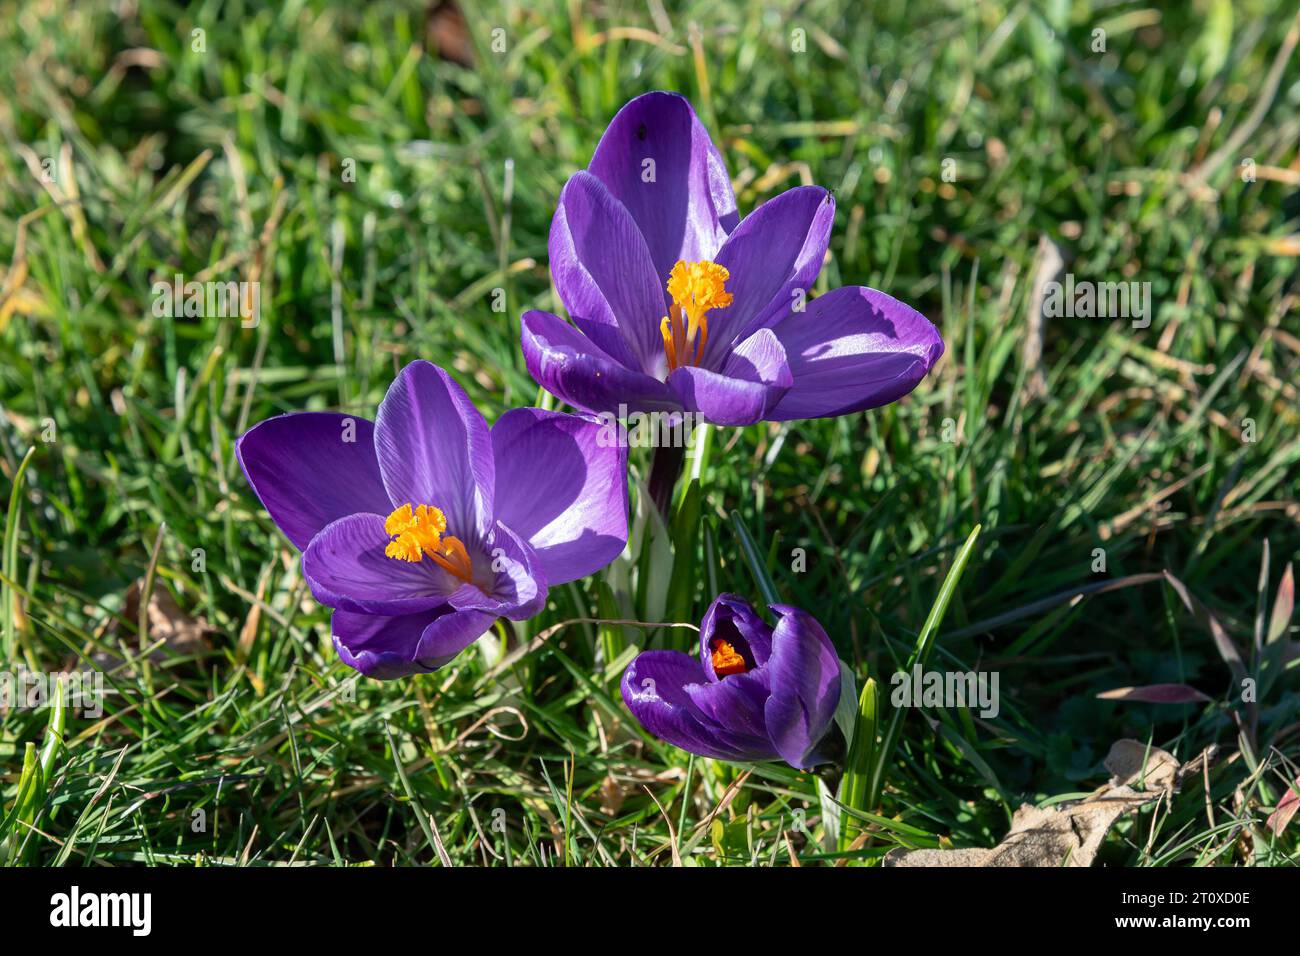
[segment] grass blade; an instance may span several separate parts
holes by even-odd
[[[919,634],[907,667],[909,671],[918,665],[923,667],[928,659],[937,631],[978,538],[982,526],[976,525],[955,557],[936,599]],[[883,788],[886,771],[891,761],[899,736],[906,709],[896,709],[891,713],[887,729],[882,738],[866,795],[864,806],[874,809],[879,803]]]

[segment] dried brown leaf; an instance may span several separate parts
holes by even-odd
[[[1113,775],[1109,782],[1081,800],[1042,808],[1023,804],[1014,814],[1010,830],[1001,843],[991,849],[917,850],[892,850],[884,859],[884,866],[1005,867],[1090,867],[1111,826],[1126,813],[1164,797],[1176,790],[1184,773],[1198,772],[1203,763],[1214,755],[1207,751],[1183,766],[1169,753],[1135,740],[1119,740],[1113,745],[1104,765]]]
[[[214,629],[201,617],[193,617],[181,609],[168,589],[155,580],[147,605],[149,660],[156,665],[178,656],[204,656],[212,647],[208,636]],[[122,616],[126,620],[134,622],[139,620],[140,602],[143,578],[132,583],[127,592]],[[97,667],[106,671],[115,669],[125,663],[123,658],[111,652],[101,651],[91,657]],[[139,636],[133,630],[122,636],[131,652],[140,651]]]

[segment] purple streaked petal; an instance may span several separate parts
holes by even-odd
[[[525,620],[535,615],[544,607],[548,592],[548,584],[537,553],[511,529],[498,521],[483,546],[483,555],[473,555],[474,583],[463,584],[447,600],[457,609],[476,610],[516,620]]]
[[[664,283],[674,263],[680,259],[690,261],[713,259],[727,234],[737,226],[736,200],[723,159],[687,100],[676,93],[651,92],[630,100],[611,121],[595,151],[589,169],[628,210],[645,239],[657,274]]]
[[[421,634],[433,621],[446,612],[446,604],[436,610],[401,616],[385,616],[334,610],[331,619],[332,643],[343,662],[366,676],[381,679],[394,679],[430,669],[416,663],[415,654]]]
[[[375,428],[377,456],[385,487],[394,506],[428,504],[441,509],[447,518],[447,534],[460,538],[469,548],[484,538],[493,523],[494,471],[490,435],[486,422],[460,386],[444,370],[426,361],[414,361],[401,370],[380,405]]]
[[[749,337],[731,352],[721,370],[722,374],[747,381],[760,382],[783,391],[794,383],[784,346],[776,335],[769,329],[760,329]]]
[[[677,651],[645,651],[636,657],[624,672],[621,687],[624,700],[632,714],[649,732],[673,745],[698,755],[726,760],[744,761],[768,759],[776,755],[770,744],[748,736],[731,733],[708,718],[691,699],[685,686],[704,682],[705,676],[699,662],[690,656]]]
[[[397,616],[426,612],[446,603],[461,582],[428,560],[408,562],[385,556],[385,549],[391,537],[384,530],[385,518],[376,514],[356,514],[334,521],[314,537],[303,555],[302,568],[313,595],[320,603],[339,609],[358,613]]]
[[[543,388],[570,405],[596,413],[607,412],[617,415],[627,412],[682,411],[681,404],[667,384],[641,372],[630,370],[600,349],[577,329],[551,313],[530,310],[522,318],[521,343],[528,371]]]
[[[331,621],[332,639],[337,652],[344,663],[369,677],[380,679],[392,679],[435,670],[448,662],[490,627],[494,619],[491,615],[470,611],[457,611],[445,604],[432,611],[395,617],[334,611]]]
[[[431,663],[434,669],[443,666],[489,630],[496,619],[494,614],[470,610],[455,610],[434,620],[422,633],[416,652],[418,661]]]
[[[765,708],[765,720],[768,732],[780,756],[794,767],[804,769],[811,765],[814,749],[831,726],[840,691],[840,667],[838,657],[826,633],[813,617],[800,609],[783,605],[771,605],[770,609],[779,617],[772,639],[772,653],[767,665],[771,694]]]
[[[658,276],[642,235],[625,207],[614,198],[599,179],[581,170],[566,182],[551,227],[548,247],[551,271],[557,292],[576,325],[605,352],[629,368],[651,373],[662,358],[663,347],[658,325],[665,314],[664,293],[667,275]]]
[[[838,288],[810,302],[804,313],[791,313],[770,327],[784,345],[794,382],[769,417],[776,421],[838,416],[886,404],[909,394],[941,356],[945,347],[936,328],[918,311],[882,292],[865,287],[854,286]]]
[[[819,186],[794,187],[759,206],[742,221],[720,249],[715,260],[731,273],[725,287],[735,297],[729,307],[708,313],[710,337],[702,362],[707,367],[716,367],[734,344],[789,312],[797,296],[811,287],[822,267],[834,219],[835,203],[830,193]]]
[[[753,738],[755,747],[770,746],[765,721],[765,705],[770,695],[766,669],[731,675],[715,682],[687,684],[684,689],[696,707],[717,724],[731,732]]]
[[[612,443],[603,425],[585,418],[532,408],[508,410],[495,424],[491,432],[496,464],[496,517],[528,542],[536,552],[551,587],[590,575],[616,558],[626,545],[628,530],[627,453],[614,434]]]
[[[307,547],[313,537],[329,523],[352,513],[390,510],[389,499],[383,484],[374,447],[374,425],[370,420],[331,412],[304,412],[278,416],[259,423],[240,437],[236,444],[236,456],[254,492],[282,532],[301,551]]]
[[[686,408],[699,414],[710,423],[723,426],[744,426],[753,424],[763,419],[768,409],[774,408],[784,391],[761,383],[732,378],[706,369],[688,366],[679,368],[670,374],[669,382]]]
[[[667,380],[685,407],[698,412],[707,420],[717,425],[740,426],[752,424],[767,417],[792,385],[793,380],[786,362],[784,348],[774,334],[764,328],[747,339],[729,358],[723,371],[717,372],[698,367],[684,366],[673,371]]]
[[[771,653],[772,628],[763,621],[749,602],[732,593],[722,593],[717,596],[706,611],[701,623],[699,649],[701,664],[709,680],[718,681],[712,665],[710,644],[715,637],[726,640],[757,667],[761,667],[767,663]]]

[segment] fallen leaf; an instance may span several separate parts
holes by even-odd
[[[151,663],[162,664],[178,656],[204,656],[212,645],[208,636],[214,629],[202,618],[192,617],[181,609],[168,588],[155,581],[147,607],[149,659]],[[143,579],[138,579],[128,589],[122,616],[129,622],[139,621],[140,601]],[[125,663],[123,658],[109,651],[101,651],[92,655],[92,662],[99,668],[106,671],[114,670]],[[132,652],[140,651],[139,636],[134,629],[120,628],[121,638]]]
[[[464,14],[455,0],[441,0],[430,7],[427,22],[428,45],[439,58],[471,68],[475,62],[475,53],[471,35]]]
[[[599,791],[599,801],[603,812],[610,817],[616,817],[626,797],[626,791],[612,775],[607,775],[602,784]]]
[[[1144,792],[1155,790],[1170,792],[1176,789],[1181,776],[1182,767],[1176,759],[1166,751],[1132,739],[1121,739],[1113,744],[1104,762],[1105,767],[1113,774],[1108,786],[1116,789],[1136,784]],[[1188,765],[1196,764],[1199,768],[1199,755],[1196,761],[1190,761]]]
[[[886,854],[882,865],[894,867],[934,866],[953,867],[1090,867],[1110,827],[1124,814],[1175,792],[1184,773],[1198,772],[1204,762],[1213,759],[1213,747],[1183,766],[1166,751],[1132,740],[1116,741],[1104,763],[1113,776],[1109,782],[1083,799],[1042,808],[1023,804],[1014,814],[1010,830],[1001,843],[990,849],[896,849]]]

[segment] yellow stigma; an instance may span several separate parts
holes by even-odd
[[[710,309],[727,307],[733,302],[733,295],[724,289],[730,274],[725,267],[710,261],[687,262],[680,259],[672,268],[666,287],[674,302],[667,315],[662,319],[661,330],[670,372],[683,365],[698,365],[702,358],[708,336],[706,315]]]
[[[459,579],[468,582],[472,579],[472,563],[462,542],[454,536],[442,536],[446,529],[446,518],[441,510],[431,505],[421,504],[415,507],[408,503],[393,510],[385,521],[385,531],[391,538],[384,551],[389,558],[415,563],[427,556],[437,565]]]

